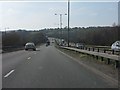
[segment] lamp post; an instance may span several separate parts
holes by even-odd
[[[62,16],[64,15],[68,15],[66,14],[56,14],[55,12],[55,15],[59,15],[60,16],[60,20],[58,21],[60,21],[60,25],[61,33],[61,40],[62,38]]]
[[[9,27],[8,27],[6,28],[5,29],[5,37],[6,35],[6,29],[9,29]]]
[[[69,46],[69,26],[70,14],[70,0],[68,0],[68,48]]]

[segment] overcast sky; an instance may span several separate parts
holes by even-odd
[[[55,13],[59,14],[63,14],[63,18],[62,17],[63,24],[62,28],[63,27],[67,26],[67,16],[65,15],[67,12],[67,2],[60,2],[54,1],[50,2],[50,1],[45,2],[41,1],[43,2],[0,2],[0,29],[3,30],[8,27],[9,27],[8,31],[10,29],[38,29],[51,28],[55,28],[59,27],[59,15],[54,15]],[[78,1],[74,2],[72,1],[70,4],[70,27],[80,27],[99,26],[110,26],[115,22],[117,25],[118,21],[118,0],[109,0],[108,2],[102,1],[96,2],[93,0],[91,1],[93,2],[82,2]]]

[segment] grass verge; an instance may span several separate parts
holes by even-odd
[[[117,80],[118,80],[118,69],[114,67],[114,62],[112,62],[108,65],[107,63],[106,65],[106,60],[105,58],[102,62],[100,57],[99,56],[97,60],[94,56],[90,56],[86,54],[82,54],[77,52],[65,49],[59,48],[61,47],[56,46],[56,48],[57,48],[61,51],[73,57],[83,63],[89,65],[89,66],[94,68],[104,73],[105,74],[106,74],[111,77]]]

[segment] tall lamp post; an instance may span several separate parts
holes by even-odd
[[[9,28],[10,27],[5,28],[5,37],[7,32],[6,31],[6,29],[10,29]]]
[[[68,48],[69,46],[69,26],[70,14],[70,0],[68,0]]]
[[[66,14],[56,14],[55,12],[55,15],[59,15],[60,17],[60,23],[61,35],[61,40],[62,38],[62,15],[68,15]]]

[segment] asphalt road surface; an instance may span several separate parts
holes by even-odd
[[[3,88],[108,88],[112,87],[113,88],[117,86],[112,85],[112,83],[107,81],[107,79],[103,79],[102,77],[87,69],[71,58],[65,55],[59,51],[52,45],[47,47],[44,45],[37,48],[37,51],[27,51],[21,50],[23,51],[18,51],[10,53],[3,54],[2,61],[2,71],[3,69],[2,78],[2,84]]]

